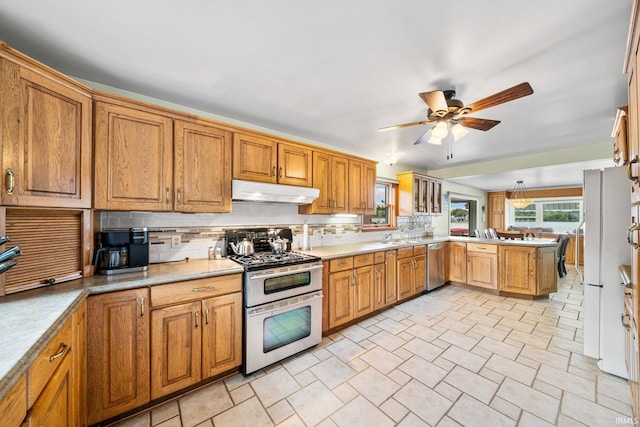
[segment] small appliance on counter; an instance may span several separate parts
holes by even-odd
[[[97,233],[97,247],[94,258],[93,264],[96,265],[96,271],[100,274],[108,275],[124,273],[146,271],[149,263],[149,252],[148,229],[142,228],[132,228],[124,230],[105,230]]]

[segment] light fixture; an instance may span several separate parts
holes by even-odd
[[[527,191],[525,186],[523,180],[518,180],[515,184],[508,201],[514,208],[519,209],[523,209],[527,206],[533,202],[527,195]]]
[[[459,123],[456,123],[451,126],[451,132],[453,136],[456,141],[466,135],[469,131],[469,130],[465,128]]]
[[[447,122],[441,120],[437,122],[437,123],[432,130],[432,137],[435,138],[440,139],[440,140],[444,138],[448,135],[448,129]]]
[[[442,144],[442,140],[438,138],[434,137],[436,136],[431,135],[430,139],[427,142],[427,143],[435,145],[440,145]]]

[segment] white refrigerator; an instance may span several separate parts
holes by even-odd
[[[627,242],[627,230],[631,222],[631,209],[629,189],[629,181],[626,175],[626,167],[612,167],[601,170],[584,170],[583,205],[585,225],[584,236],[584,355],[598,359],[598,367],[604,371],[627,379],[627,371],[625,363],[625,330],[621,321],[621,315],[624,311],[624,290],[618,270],[619,265],[631,263],[631,248]]]

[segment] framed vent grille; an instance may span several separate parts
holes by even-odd
[[[0,295],[18,292],[80,278],[83,272],[83,235],[85,216],[83,210],[48,210],[4,208],[5,224],[2,234],[10,236],[11,240],[0,249],[4,250],[17,245],[21,248],[22,255],[16,258],[19,263],[1,275],[0,284]]]

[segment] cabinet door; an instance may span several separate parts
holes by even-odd
[[[433,214],[442,214],[442,185],[441,181],[437,180],[430,180],[430,190],[429,194],[430,196],[430,212]]]
[[[86,351],[86,331],[87,304],[85,300],[76,311],[73,316],[73,343],[74,349],[73,372],[72,376],[73,380],[73,396],[72,409],[77,415],[77,425],[82,427],[87,425],[87,394],[86,371],[87,362]]]
[[[497,262],[498,258],[497,254],[493,254],[469,251],[467,253],[468,260],[467,267],[467,283],[471,285],[492,289],[498,289],[498,264]]]
[[[369,265],[354,269],[355,279],[354,306],[354,318],[370,313],[374,310],[374,283],[375,281],[373,265]]]
[[[449,242],[449,263],[448,276],[447,280],[450,281],[462,283],[466,283],[467,277],[467,258],[466,243],[458,242]]]
[[[353,271],[352,269],[329,274],[329,327],[333,328],[349,321],[353,319],[353,288],[354,282]]]
[[[98,209],[168,211],[172,210],[173,178],[173,122],[171,118],[126,106],[97,101],[95,105],[95,169],[94,178],[95,194],[94,207]]]
[[[405,258],[397,260],[397,280],[398,296],[398,300],[401,300],[411,296],[414,291],[413,281],[414,271],[414,263],[413,256],[409,258]]]
[[[505,229],[504,219],[505,197],[505,192],[499,192],[497,193],[488,193],[489,202],[488,223],[488,227],[501,231]]]
[[[536,248],[532,248],[516,246],[499,246],[501,262],[500,283],[500,290],[506,292],[511,292],[532,295],[536,295],[536,282],[537,278],[536,263]],[[554,275],[556,270],[553,268]]]
[[[556,247],[542,247],[537,249],[536,259],[534,261],[536,264],[536,295],[545,295],[557,291],[557,262]]]
[[[364,205],[365,203],[362,196],[363,192],[362,190],[364,185],[362,177],[363,175],[363,169],[364,165],[361,161],[349,160],[349,213],[361,214],[364,210]]]
[[[347,158],[339,156],[331,156],[331,190],[332,206],[331,213],[347,213],[349,208],[348,201],[349,175],[349,163]]]
[[[2,84],[2,95],[0,99],[1,151],[1,162],[5,185],[5,191],[0,192],[0,205],[91,208],[92,145],[91,134],[92,107],[90,94],[49,74],[48,70],[36,71],[7,60],[0,60],[0,80]]]
[[[640,176],[639,170],[640,144],[640,125],[638,121],[639,108],[638,101],[639,92],[638,89],[639,79],[637,77],[639,62],[638,64],[637,45],[633,51],[630,61],[632,65],[629,74],[629,88],[628,92],[629,100],[628,140],[629,158],[632,177]],[[631,186],[631,203],[640,201],[640,185],[636,179]]]
[[[208,299],[202,301],[203,316],[202,339],[202,379],[207,378],[221,373],[241,365],[242,361],[242,295],[240,292]]]
[[[312,173],[312,150],[307,148],[282,143],[278,143],[278,172],[277,182],[281,184],[301,186],[312,187]]]
[[[78,425],[76,421],[76,413],[73,408],[74,394],[76,392],[73,387],[73,350],[65,356],[42,392],[28,414],[26,424],[30,426],[74,426]]]
[[[375,195],[375,189],[377,177],[377,173],[376,164],[367,162],[364,162],[363,175],[363,185],[362,189],[363,193],[362,197],[364,204],[364,215],[374,215],[376,210]]]
[[[331,171],[332,165],[332,156],[325,152],[313,151],[313,187],[319,188],[319,197],[310,205],[304,205],[299,208],[300,213],[305,213],[309,214],[313,213],[326,214],[331,213],[333,202]]]
[[[87,309],[90,314],[87,319],[87,357],[88,409],[89,424],[93,424],[150,402],[149,340],[148,290],[143,288],[98,295],[89,297]]]
[[[374,265],[374,309],[376,310],[382,308],[386,306],[386,278],[385,263],[379,263]]]
[[[174,210],[184,212],[230,212],[231,206],[231,132],[213,127],[176,120],[174,124],[174,173],[175,191]]]
[[[416,294],[420,293],[426,290],[427,278],[427,260],[426,255],[421,255],[413,257],[414,263],[414,274],[413,293]]]
[[[203,325],[200,301],[151,310],[151,398],[155,399],[197,383],[201,378],[201,332]]]
[[[395,303],[398,299],[397,279],[396,275],[397,267],[397,254],[396,250],[391,250],[385,252],[385,282],[385,305],[389,305]]]
[[[234,133],[233,138],[233,178],[236,179],[272,183],[277,183],[277,143],[269,139],[250,134]]]

